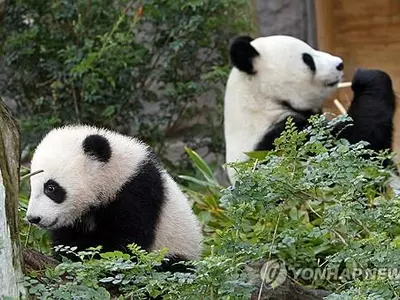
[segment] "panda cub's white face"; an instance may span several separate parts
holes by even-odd
[[[146,158],[146,149],[144,145],[133,139],[115,134],[109,131],[87,126],[71,126],[52,130],[41,142],[35,151],[31,164],[31,172],[43,170],[43,172],[32,176],[30,180],[31,186],[31,193],[27,213],[27,219],[32,223],[49,230],[53,230],[71,225],[90,209],[111,201],[126,180],[131,176],[133,171]],[[92,220],[85,220],[85,224],[89,226],[96,225],[89,222]]]

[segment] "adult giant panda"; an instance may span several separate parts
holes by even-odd
[[[246,152],[258,150],[271,150],[275,139],[280,136],[285,127],[287,118],[292,117],[297,128],[302,129],[308,124],[308,119],[311,115],[322,112],[323,103],[330,94],[335,91],[342,78],[344,65],[342,59],[327,53],[315,50],[303,41],[289,36],[277,35],[253,39],[248,36],[239,36],[232,43],[230,49],[230,56],[233,67],[227,82],[224,103],[224,125],[226,148],[226,162],[238,162],[248,160]],[[365,140],[371,143],[371,148],[378,150],[386,147],[391,143],[392,129],[392,119],[394,111],[394,95],[390,78],[386,73],[378,70],[358,70],[353,80],[353,87],[355,98],[349,110],[349,114],[355,121],[355,126],[347,128],[342,133],[342,137],[347,138],[353,142]],[[231,167],[227,169],[231,184],[234,180],[234,171]]]
[[[200,256],[202,235],[200,226],[192,211],[187,199],[175,182],[157,161],[151,149],[139,140],[104,129],[87,126],[68,126],[51,130],[43,139],[37,147],[32,158],[31,167],[32,172],[44,170],[30,178],[31,192],[27,213],[27,218],[30,222],[50,231],[53,244],[76,246],[81,250],[94,246],[102,245],[105,251],[121,250],[125,251],[128,244],[135,243],[149,251],[167,247],[171,258],[186,260],[195,259]]]

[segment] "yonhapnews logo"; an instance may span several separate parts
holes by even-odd
[[[400,268],[363,268],[365,269],[357,268],[348,269],[346,268],[342,269],[338,268],[301,268],[293,269],[285,266],[284,262],[276,259],[265,262],[260,271],[260,276],[266,286],[271,288],[275,288],[283,284],[288,277],[295,281],[307,281],[324,280],[344,282],[349,281],[353,281],[357,279],[379,279],[400,280]],[[289,269],[291,275],[287,274]]]
[[[275,288],[284,283],[287,277],[287,271],[283,262],[278,260],[273,260],[267,261],[262,267],[260,271],[260,275],[263,282],[273,288]]]

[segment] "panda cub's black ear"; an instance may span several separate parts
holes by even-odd
[[[254,69],[253,63],[253,59],[259,55],[258,51],[250,44],[253,38],[249,36],[239,36],[235,38],[230,47],[230,55],[231,63],[242,72],[246,72],[247,74],[252,75],[256,73]]]
[[[94,134],[86,137],[82,145],[85,154],[92,158],[105,163],[110,159],[112,151],[111,148],[109,141],[104,137],[100,135],[96,134]]]

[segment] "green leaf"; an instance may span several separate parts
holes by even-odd
[[[246,155],[251,158],[260,160],[264,160],[268,154],[270,152],[268,151],[252,151],[250,152],[245,152]]]
[[[114,106],[107,106],[107,108],[101,113],[102,117],[103,117],[107,118],[112,116],[114,115],[116,111],[116,107]]]
[[[99,280],[99,282],[104,283],[112,282],[114,279],[114,277],[105,277],[107,278],[103,278]]]
[[[184,148],[186,152],[189,156],[194,165],[203,175],[206,179],[208,181],[214,181],[213,175],[212,171],[204,160],[193,150],[185,146],[185,148]]]
[[[195,183],[205,187],[217,187],[217,185],[212,181],[206,181],[200,180],[190,176],[182,175],[180,175],[177,177],[194,183]]]

